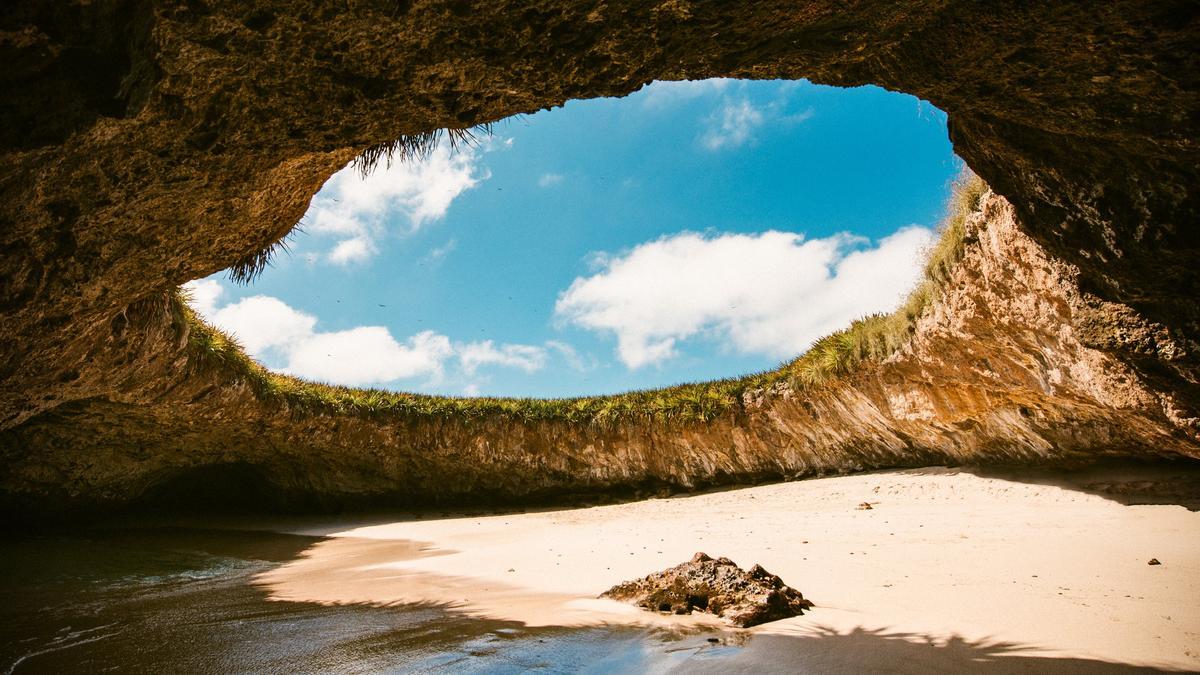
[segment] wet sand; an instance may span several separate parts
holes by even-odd
[[[0,540],[0,675],[31,673],[280,673],[393,673],[646,672],[660,663],[663,655],[645,648],[663,642],[646,631],[620,626],[582,629],[528,628],[517,623],[472,619],[433,606],[378,607],[364,604],[330,605],[268,601],[252,580],[257,574],[294,558],[316,542],[311,538],[243,530],[161,527],[43,534]]]
[[[276,523],[277,530],[324,537],[291,560],[255,576],[252,582],[272,600],[339,606],[435,606],[466,617],[538,626],[619,626],[669,628],[682,636],[674,647],[658,645],[660,667],[691,671],[924,672],[970,668],[996,672],[1128,672],[1131,665],[1174,670],[1200,670],[1200,513],[1195,512],[1196,468],[1132,469],[1125,467],[1066,475],[1032,471],[986,476],[957,470],[929,469],[835,477],[599,507],[490,515],[404,517],[390,522]],[[668,617],[595,598],[610,586],[685,561],[696,551],[731,558],[745,568],[759,562],[818,605],[807,615],[742,631],[724,628],[710,616]]]

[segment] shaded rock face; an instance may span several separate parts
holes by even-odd
[[[690,561],[640,579],[619,584],[600,596],[632,603],[647,610],[686,615],[694,611],[707,612],[721,617],[735,625],[743,628],[800,615],[814,605],[798,591],[784,584],[782,580],[756,564],[747,572],[725,557],[714,559],[702,552],[697,552]]]
[[[1198,21],[1195,3],[1154,0],[1005,4],[950,2],[859,3],[767,0],[748,3],[388,0],[333,4],[298,0],[15,2],[0,8],[0,461],[0,492],[21,507],[123,503],[205,466],[239,466],[273,486],[282,502],[496,498],[641,485],[683,486],[897,464],[1147,452],[1193,454],[1200,429],[1200,195]],[[466,127],[587,97],[624,95],[652,80],[717,77],[798,78],[845,86],[872,83],[921,96],[947,112],[954,149],[1011,204],[974,255],[941,313],[927,320],[912,348],[887,365],[818,395],[760,391],[729,416],[703,427],[634,425],[602,430],[508,420],[367,419],[332,411],[316,415],[265,406],[237,379],[199,371],[183,351],[187,333],[164,312],[164,290],[252,256],[291,230],[324,180],[370,145],[437,128]]]

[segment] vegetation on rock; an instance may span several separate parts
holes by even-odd
[[[903,304],[891,314],[875,314],[854,321],[849,327],[818,340],[807,352],[776,369],[746,376],[610,395],[552,399],[478,397],[462,398],[327,385],[271,372],[248,357],[234,338],[205,323],[187,304],[186,290],[178,289],[171,300],[177,326],[186,331],[191,356],[196,367],[221,370],[251,386],[260,398],[303,410],[382,415],[454,416],[469,419],[500,415],[522,421],[554,420],[605,426],[628,420],[689,423],[706,422],[737,408],[748,392],[778,387],[801,391],[850,374],[864,364],[885,359],[906,343],[918,319],[949,280],[950,271],[962,256],[966,217],[978,209],[987,184],[967,169],[954,185],[936,243],[929,250],[922,278]],[[431,148],[437,137],[419,142],[408,138],[363,158],[363,170],[395,152],[404,160]]]

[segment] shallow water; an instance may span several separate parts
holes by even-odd
[[[362,605],[334,606],[270,600],[253,582],[254,575],[295,557],[314,542],[314,538],[259,532],[170,529],[121,531],[18,539],[0,547],[0,673],[67,672],[452,672],[632,672],[654,670],[711,648],[702,636],[684,637],[623,627],[527,629],[523,625],[458,616],[445,608],[413,606],[375,607]]]

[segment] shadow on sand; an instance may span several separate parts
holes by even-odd
[[[962,471],[985,478],[992,478],[1032,484],[1053,486],[1102,497],[1125,505],[1178,505],[1193,511],[1200,511],[1200,461],[1181,459],[1173,461],[1102,460],[1076,468],[1033,468],[963,467]]]
[[[831,629],[818,627],[813,635],[755,635],[739,649],[722,644],[698,648],[692,657],[674,669],[691,673],[744,672],[849,674],[854,673],[979,673],[987,675],[1028,674],[1105,675],[1180,672],[1175,670],[1110,662],[1084,658],[1054,656],[1040,653],[1033,646],[986,640],[972,641],[956,636],[944,641],[924,635],[857,628],[844,634]]]

